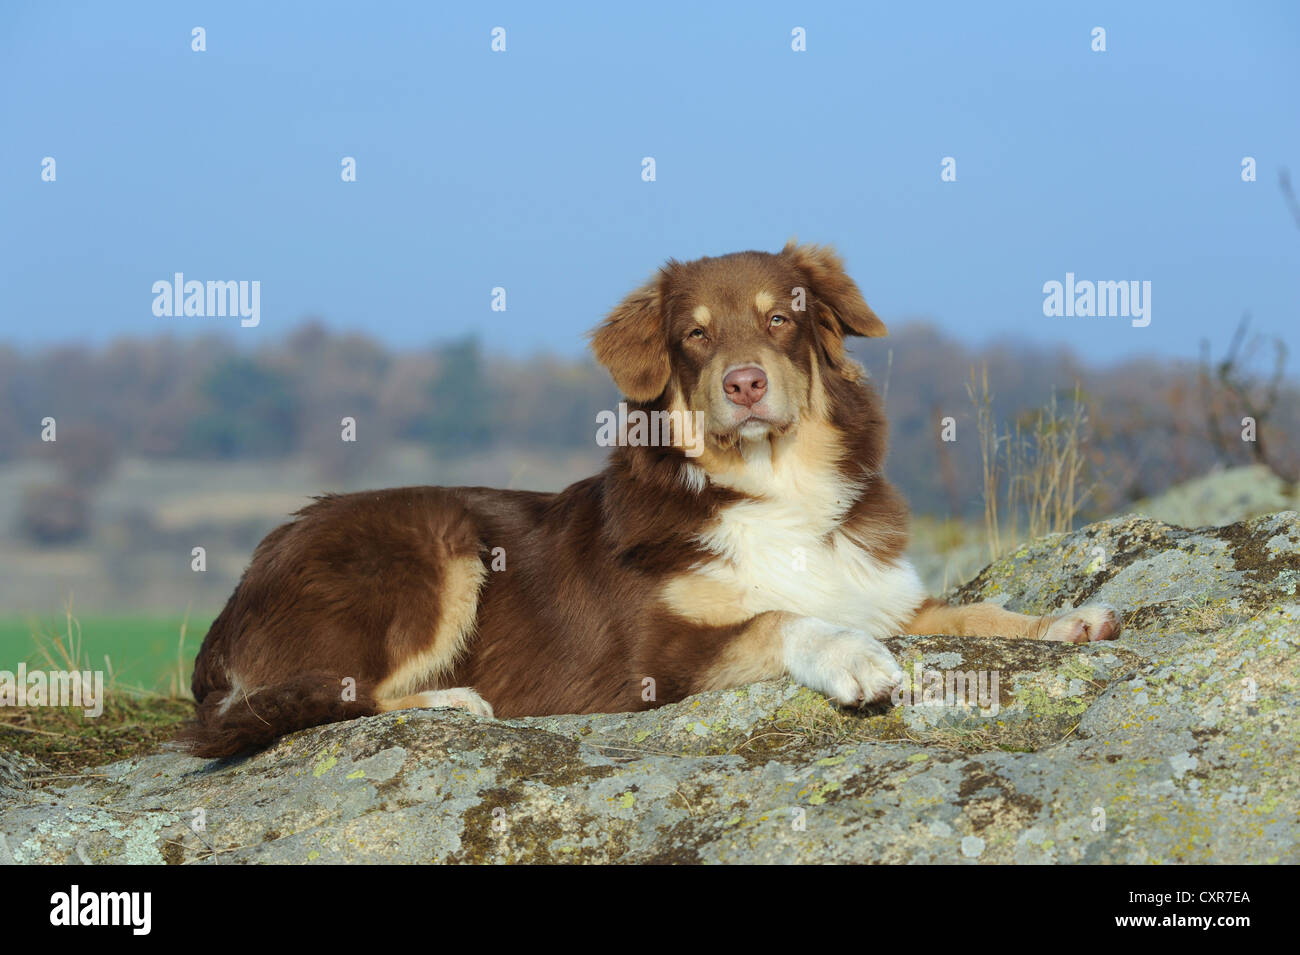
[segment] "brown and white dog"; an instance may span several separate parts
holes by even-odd
[[[683,414],[674,417],[672,444],[616,447],[605,470],[556,494],[432,486],[324,496],[267,536],[200,649],[193,678],[198,720],[185,736],[195,754],[228,757],[300,728],[389,710],[449,706],[497,717],[648,709],[698,692],[787,675],[849,707],[887,698],[902,672],[879,638],[901,633],[1036,638],[1077,643],[1118,637],[1122,619],[1111,607],[1091,606],[1052,617],[1021,616],[990,604],[951,606],[929,599],[903,553],[907,538],[907,505],[882,474],[887,429],[880,402],[844,348],[844,337],[887,334],[832,250],[790,243],[778,254],[747,252],[668,265],[621,303],[593,334],[593,350],[635,411],[694,413],[704,432],[701,453],[688,455]]]

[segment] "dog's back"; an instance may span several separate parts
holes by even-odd
[[[662,575],[689,562],[699,547],[688,540],[701,517],[667,509],[637,488],[619,488],[621,468],[612,468],[557,495],[478,488],[409,488],[324,497],[298,513],[295,520],[269,534],[201,647],[192,681],[199,719],[184,736],[198,755],[223,756],[266,743],[290,730],[421,703],[420,693],[473,686],[498,716],[639,709],[685,696],[709,649],[677,630],[667,657],[655,634],[674,632],[668,613],[654,606]],[[646,694],[642,676],[654,673],[655,692]]]

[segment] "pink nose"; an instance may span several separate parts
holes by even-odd
[[[732,403],[745,407],[750,407],[760,401],[766,394],[767,381],[764,370],[757,366],[747,366],[730,371],[725,376],[723,382],[724,393]]]

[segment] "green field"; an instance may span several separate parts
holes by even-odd
[[[0,670],[13,671],[20,662],[26,662],[29,668],[86,669],[105,671],[105,684],[124,690],[137,690],[165,694],[187,693],[195,655],[212,620],[211,616],[163,618],[148,616],[96,616],[72,617],[50,615],[46,616],[0,618]]]

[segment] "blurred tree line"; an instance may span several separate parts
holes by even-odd
[[[222,338],[123,340],[99,350],[71,345],[28,354],[0,345],[0,462],[32,454],[64,454],[66,427],[101,435],[112,453],[156,458],[241,459],[275,458],[339,443],[339,420],[348,415],[363,423],[367,442],[418,441],[451,455],[495,444],[533,446],[590,444],[595,410],[617,399],[605,373],[587,361],[491,359],[473,339],[421,351],[393,353],[363,335],[334,333],[312,321],[279,343],[248,352]],[[43,448],[38,424],[47,416],[59,420],[59,442]]]
[[[223,338],[122,340],[100,349],[66,346],[28,353],[0,345],[0,464],[34,456],[55,461],[60,481],[31,489],[23,507],[26,535],[48,541],[76,538],[89,522],[89,495],[123,457],[270,461],[298,454],[313,458],[327,476],[344,474],[363,458],[340,439],[340,419],[355,417],[366,458],[402,443],[420,443],[442,455],[459,456],[495,448],[559,451],[593,446],[596,411],[613,407],[619,398],[606,373],[590,360],[547,357],[521,359],[487,355],[473,339],[421,350],[392,351],[363,335],[333,332],[311,321],[280,342],[245,351]],[[972,368],[986,365],[996,407],[1010,422],[1056,397],[1073,401],[1077,384],[1090,424],[1085,450],[1096,491],[1089,505],[1103,514],[1217,466],[1251,462],[1251,445],[1229,440],[1251,400],[1249,369],[1239,369],[1226,384],[1209,380],[1197,364],[1143,359],[1107,368],[1084,367],[1073,354],[1004,342],[976,348],[959,345],[925,324],[902,325],[889,339],[854,343],[853,349],[886,396],[893,437],[887,469],[918,512],[957,517],[976,517],[983,508],[975,414],[965,389]],[[1263,433],[1279,471],[1300,469],[1294,437],[1300,427],[1300,397],[1291,379],[1274,378]],[[49,416],[58,420],[58,442],[41,442],[41,421]],[[957,422],[957,442],[940,441],[941,419]]]

